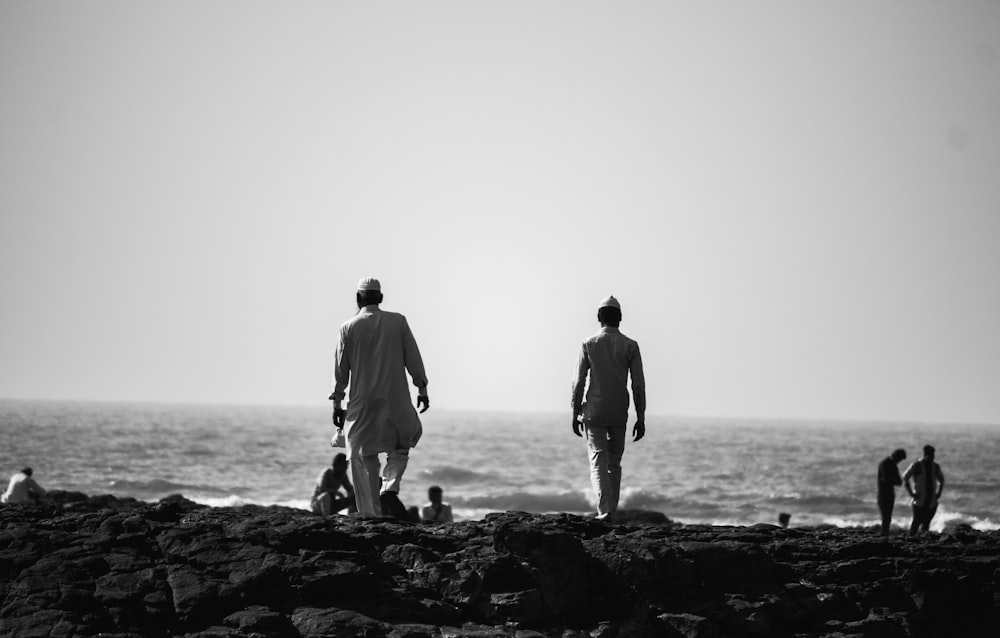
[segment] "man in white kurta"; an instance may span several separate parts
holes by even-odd
[[[423,413],[429,406],[426,375],[419,350],[405,317],[401,314],[381,310],[382,294],[379,280],[369,278],[359,281],[357,296],[359,312],[341,326],[335,359],[333,392],[330,397],[334,402],[334,424],[344,429],[359,514],[378,515],[384,502],[394,514],[403,508],[398,496],[402,477],[408,462],[409,449],[417,444],[422,433],[421,421],[412,403],[406,377],[408,372],[418,391],[417,405]],[[381,475],[379,455],[387,453],[386,465]],[[350,392],[346,410],[341,406],[349,384]]]

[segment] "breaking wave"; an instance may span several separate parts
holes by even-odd
[[[420,471],[420,479],[434,483],[439,483],[447,485],[458,484],[465,484],[483,481],[489,482],[497,478],[494,474],[482,472],[451,466],[440,466],[429,469]]]
[[[163,479],[153,479],[146,481],[122,479],[113,479],[106,484],[111,490],[131,496],[143,497],[143,495],[177,493],[194,493],[227,494],[234,490],[219,488],[214,486],[201,484],[190,484],[175,482]]]
[[[451,500],[453,506],[465,509],[499,511],[522,511],[535,513],[556,512],[570,512],[577,513],[590,511],[594,508],[582,492],[539,493],[513,492],[502,494],[463,497],[459,495]]]
[[[765,501],[770,505],[794,508],[825,511],[856,511],[860,505],[868,505],[869,502],[853,496],[838,494],[817,494],[803,495],[796,493],[788,493],[790,494],[772,495]]]

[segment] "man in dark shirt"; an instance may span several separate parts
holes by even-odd
[[[904,485],[912,498],[913,518],[909,534],[914,535],[921,531],[929,531],[929,525],[935,514],[945,484],[945,480],[939,464],[935,462],[935,448],[930,445],[924,445],[922,458],[912,464],[903,475]]]
[[[574,434],[582,437],[581,426],[586,433],[591,465],[591,479],[598,501],[598,519],[614,521],[618,507],[621,477],[621,459],[624,452],[629,404],[627,383],[630,376],[637,420],[633,429],[634,441],[639,441],[645,434],[644,418],[646,407],[645,381],[638,343],[620,332],[621,308],[617,299],[610,295],[600,303],[597,316],[602,330],[582,343],[572,398],[573,419],[572,426]]]
[[[319,474],[311,501],[311,507],[314,512],[325,516],[329,516],[347,508],[349,512],[357,512],[353,487],[348,477],[348,463],[346,454],[340,452],[334,456],[330,467],[326,468]],[[342,487],[346,494],[340,493]]]
[[[882,460],[879,465],[877,475],[878,505],[882,519],[881,532],[882,536],[888,536],[895,499],[895,490],[896,486],[902,485],[902,479],[897,464],[907,457],[904,449],[896,449],[890,456]]]

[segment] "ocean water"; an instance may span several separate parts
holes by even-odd
[[[623,507],[657,510],[678,521],[688,523],[734,524],[775,523],[780,512],[792,514],[792,525],[868,526],[878,522],[874,482],[877,463],[896,447],[904,447],[909,455],[900,468],[919,457],[924,443],[934,444],[947,482],[933,530],[964,521],[978,529],[1000,528],[1000,477],[996,471],[1000,450],[1000,426],[898,423],[849,423],[650,417],[645,440],[627,444],[623,465]],[[45,487],[155,500],[176,492],[207,505],[276,504],[307,508],[316,477],[337,451],[328,445],[332,431],[328,404],[306,407],[191,406],[22,401],[0,401],[0,473],[12,473],[26,464],[34,467],[36,479]],[[428,486],[441,485],[458,519],[478,518],[493,510],[584,513],[594,511],[585,442],[571,433],[569,415],[460,412],[432,409],[423,415],[424,437],[412,453],[400,496],[407,505],[424,503]],[[910,509],[904,490],[899,490],[894,518],[896,525],[908,526]]]

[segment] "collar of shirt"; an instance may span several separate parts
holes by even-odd
[[[379,304],[369,304],[359,309],[359,314],[363,312],[371,313],[380,312]]]
[[[602,326],[600,332],[603,334],[620,334],[620,329],[617,327],[606,326]]]

